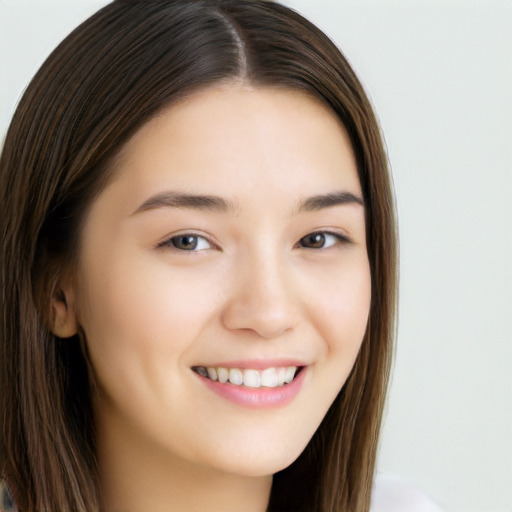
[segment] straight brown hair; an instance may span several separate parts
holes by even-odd
[[[355,151],[366,210],[368,251],[372,283],[371,309],[366,333],[352,373],[304,452],[292,465],[275,475],[268,511],[368,512],[379,432],[390,366],[396,302],[396,238],[394,205],[386,158],[378,124],[364,90],[346,59],[325,34],[294,11],[275,2],[260,0],[117,0],[97,12],[71,33],[48,58],[27,88],[9,128],[0,160],[1,283],[2,297],[0,323],[0,473],[7,479],[20,512],[47,511],[99,512],[94,422],[85,345],[78,336],[63,343],[51,333],[50,297],[64,267],[78,257],[80,229],[88,207],[110,178],[111,162],[130,137],[153,116],[182,97],[221,81],[240,80],[257,87],[268,86],[301,90],[327,104],[346,127]]]

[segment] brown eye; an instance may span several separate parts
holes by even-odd
[[[350,241],[347,237],[337,233],[325,232],[315,232],[311,233],[300,239],[299,244],[300,247],[312,249],[324,249],[328,248],[337,244],[349,243]]]
[[[177,248],[183,250],[195,250],[198,244],[198,237],[193,235],[183,235],[181,236],[174,237],[170,240],[172,240],[172,245]]]
[[[325,244],[326,238],[324,233],[311,233],[301,239],[299,243],[302,247],[313,248],[320,249],[318,248],[323,248]]]
[[[207,249],[211,249],[211,245],[206,238],[198,235],[185,233],[180,235],[174,236],[159,244],[159,247],[168,247],[177,249],[183,251],[196,252]]]

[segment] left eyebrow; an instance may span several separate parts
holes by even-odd
[[[357,205],[364,206],[364,202],[362,198],[350,192],[344,191],[341,191],[322,195],[318,195],[306,198],[300,201],[297,210],[299,212],[307,212],[316,211],[335,206],[352,204]]]

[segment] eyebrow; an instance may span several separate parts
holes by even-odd
[[[179,208],[239,214],[239,205],[234,201],[217,196],[211,195],[204,195],[183,193],[171,191],[167,191],[150,197],[146,200],[136,209],[132,215],[151,210],[162,208]],[[344,191],[339,192],[317,195],[300,200],[296,212],[296,213],[317,211],[336,206],[353,204],[357,205],[364,206],[364,202],[362,198],[350,192]]]
[[[340,191],[338,192],[313,196],[304,199],[300,201],[297,211],[300,212],[305,212],[318,211],[323,209],[341,205],[351,205],[349,204],[359,205],[364,207],[364,202],[362,198],[350,192],[344,191]]]
[[[169,191],[152,196],[145,201],[137,208],[133,214],[160,208],[180,208],[201,210],[206,211],[229,212],[238,213],[238,207],[236,203],[227,199],[211,195],[203,195],[191,194]]]

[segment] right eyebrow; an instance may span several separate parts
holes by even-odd
[[[227,212],[238,213],[238,208],[236,203],[218,196],[182,193],[173,191],[166,191],[152,196],[147,199],[134,211],[132,215],[142,212],[162,208],[184,208],[208,211]]]

